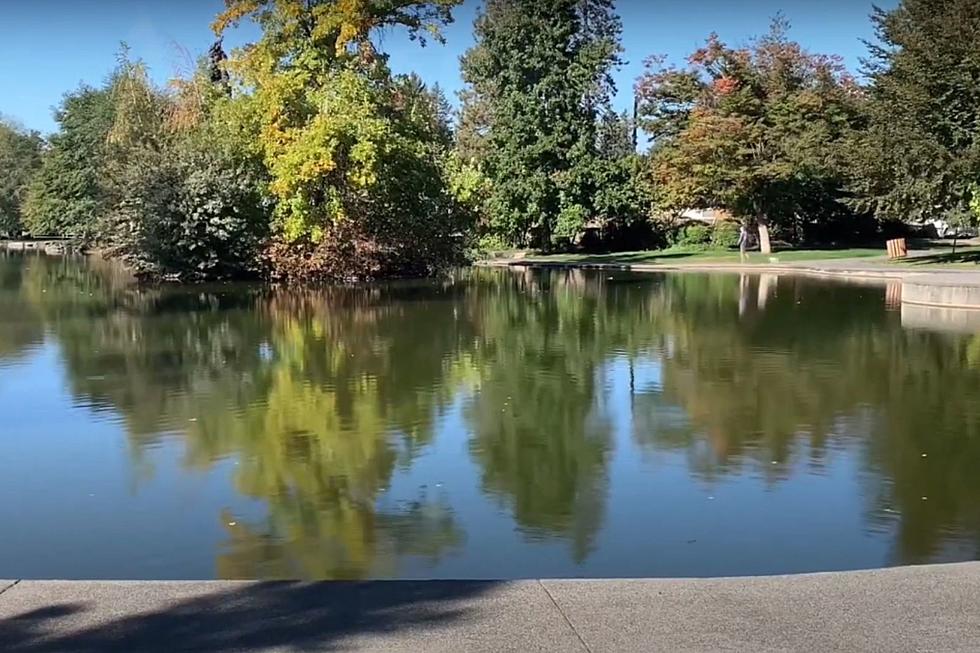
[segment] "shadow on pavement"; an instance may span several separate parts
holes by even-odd
[[[497,584],[492,582],[391,582],[377,583],[315,583],[281,582],[251,584],[229,590],[225,589],[160,607],[129,616],[112,615],[100,623],[84,617],[92,606],[80,601],[48,606],[0,620],[0,649],[6,653],[141,651],[183,651],[248,652],[280,647],[291,650],[333,650],[343,646],[342,641],[350,636],[395,634],[402,630],[423,630],[452,622],[467,615],[466,599],[478,596]],[[118,611],[139,610],[140,585],[133,584],[131,605],[111,605]]]
[[[980,264],[980,250],[976,249],[969,249],[962,251],[958,251],[955,253],[949,252],[934,254],[911,256],[903,262],[907,262],[916,265],[943,263],[949,264],[954,263],[967,263]]]

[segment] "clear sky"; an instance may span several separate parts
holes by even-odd
[[[208,25],[223,5],[222,0],[0,0],[0,114],[38,131],[49,132],[56,128],[51,114],[64,92],[84,82],[99,84],[113,67],[120,42],[125,41],[135,56],[145,59],[155,79],[163,83],[178,71],[190,69],[193,58],[207,51],[214,38]],[[791,36],[813,52],[840,54],[855,73],[866,50],[861,39],[872,37],[870,0],[618,0],[617,6],[624,23],[623,43],[628,64],[615,75],[621,93],[617,104],[624,109],[631,103],[631,88],[646,56],[660,52],[679,63],[714,30],[725,40],[738,45],[767,30],[769,19],[779,11],[792,22]],[[449,94],[461,88],[457,58],[473,43],[472,24],[480,1],[468,0],[455,11],[456,21],[445,30],[446,45],[431,44],[423,50],[395,30],[382,35],[381,48],[390,53],[392,68],[397,72],[417,71],[428,83],[439,82]],[[247,26],[225,41],[230,47],[255,37],[254,27]],[[898,0],[878,0],[878,6],[893,7]]]

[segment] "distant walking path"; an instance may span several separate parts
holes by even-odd
[[[274,651],[576,651],[580,652],[741,650],[748,651],[980,651],[980,562],[867,571],[755,578],[670,580],[555,580],[500,582],[442,582],[384,581],[363,583],[105,582],[0,581],[0,649],[8,653],[135,651],[269,652]]]

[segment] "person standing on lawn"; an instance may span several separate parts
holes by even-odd
[[[749,239],[748,231],[743,222],[740,227],[738,243],[740,254],[740,261],[744,263],[747,259],[747,251]]]

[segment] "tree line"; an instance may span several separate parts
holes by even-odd
[[[486,0],[474,24],[475,44],[459,61],[465,86],[455,110],[438,86],[428,86],[416,75],[394,75],[376,37],[385,28],[405,29],[421,45],[440,36],[459,0],[341,3],[330,0],[229,0],[212,26],[219,39],[193,72],[161,87],[152,82],[143,63],[123,52],[106,82],[68,92],[55,113],[58,130],[48,138],[0,121],[0,233],[75,236],[148,276],[179,278],[261,277],[277,280],[334,280],[427,275],[494,249],[652,248],[676,242],[731,244],[735,221],[758,227],[763,250],[772,238],[796,244],[878,238],[893,225],[939,219],[958,226],[976,224],[980,209],[980,5],[970,0],[904,0],[893,10],[873,10],[875,35],[860,79],[848,72],[839,57],[811,53],[789,37],[789,23],[777,16],[765,34],[739,47],[711,34],[681,67],[651,55],[635,87],[633,112],[615,112],[613,73],[624,64],[620,21],[612,0]],[[724,209],[734,220],[716,229],[682,230],[676,218],[687,209]],[[259,40],[226,54],[220,38],[245,19],[261,27]]]

